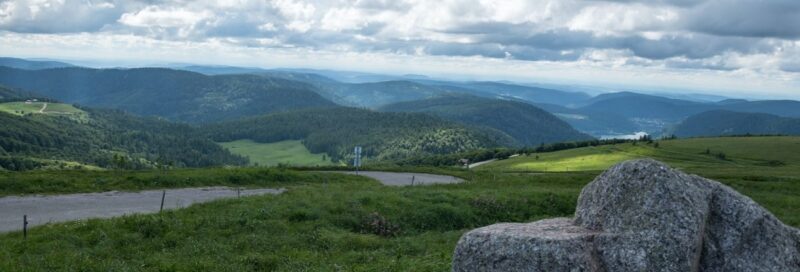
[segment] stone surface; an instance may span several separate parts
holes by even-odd
[[[497,224],[473,230],[458,243],[454,259],[460,260],[452,271],[594,271],[599,268],[597,261],[593,259],[592,246],[592,239],[595,232],[574,225],[571,219],[565,218],[543,220],[528,224],[511,223]]]
[[[463,236],[457,245],[453,260],[453,271],[800,271],[800,231],[782,224],[777,218],[748,198],[717,182],[680,172],[654,160],[647,159],[624,162],[609,169],[584,188],[579,198],[574,221],[569,219],[550,219],[527,224],[498,224],[473,230]]]

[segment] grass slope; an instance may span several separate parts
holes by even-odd
[[[640,143],[636,145],[626,144],[583,148],[549,153],[533,154],[529,156],[521,156],[491,163],[479,167],[480,170],[493,172],[498,171],[586,171],[597,172],[623,160],[646,157],[651,157],[665,162],[684,171],[720,181],[749,196],[769,209],[785,222],[797,226],[800,222],[800,174],[800,137],[790,137],[740,137],[700,138],[660,141],[657,149],[654,144]],[[725,158],[720,158],[719,153],[724,154]]]
[[[496,182],[489,173],[478,174],[472,183],[450,186],[387,187],[362,177],[322,173],[296,173],[294,179],[278,185],[290,187],[287,192],[278,196],[263,196],[211,202],[157,215],[135,215],[105,220],[91,220],[35,227],[28,232],[28,241],[23,241],[20,232],[0,235],[0,271],[13,271],[20,267],[32,270],[55,270],[79,267],[85,270],[111,271],[130,270],[162,271],[444,271],[449,269],[452,251],[458,239],[466,230],[496,222],[537,220],[546,217],[571,215],[579,188],[591,178],[584,174],[569,175],[559,174],[536,179],[520,176],[512,176]],[[269,184],[272,177],[252,176]]]
[[[533,154],[529,156],[521,156],[484,165],[483,169],[507,171],[598,171],[625,160],[646,157],[650,157],[667,162],[676,167],[687,169],[701,170],[705,173],[712,172],[767,173],[789,177],[800,171],[800,137],[737,137],[699,138],[659,141],[657,146],[640,142],[636,144],[623,144],[581,148],[548,153]],[[721,152],[725,155],[725,160],[718,157]]]
[[[19,116],[22,116],[26,114],[42,114],[52,116],[64,116],[72,120],[83,123],[87,122],[89,119],[89,115],[84,111],[69,104],[59,103],[40,102],[33,102],[29,103],[23,102],[9,102],[5,103],[0,103],[0,112],[4,112]],[[48,105],[44,108],[45,103]]]
[[[283,170],[235,169],[206,169],[171,172],[160,178],[160,172],[94,172],[116,177],[105,179],[118,185],[138,187],[159,186],[160,182],[173,182],[168,186],[211,185],[217,182],[224,184],[287,187],[289,192],[276,196],[261,196],[217,201],[154,215],[135,215],[103,220],[88,220],[31,228],[26,242],[19,231],[0,235],[0,270],[12,271],[19,267],[34,270],[50,271],[80,267],[85,270],[107,271],[132,270],[166,271],[446,271],[450,267],[452,251],[460,236],[470,229],[499,222],[527,222],[550,217],[571,216],[581,188],[595,176],[597,172],[527,174],[486,171],[454,172],[471,181],[463,184],[407,187],[387,187],[362,177],[323,173],[306,173]],[[794,199],[799,192],[797,183],[779,184],[761,181],[722,181],[753,198],[790,225],[800,226],[800,204]],[[86,185],[95,184],[89,179],[80,177],[84,172],[71,172],[70,176]]]
[[[39,113],[55,115],[56,114],[85,114],[85,112],[68,104],[58,103],[47,103],[47,106],[44,111],[40,112],[46,102],[33,102],[29,103],[23,102],[8,102],[6,103],[0,103],[0,111],[1,111],[17,115],[22,115],[28,113]]]
[[[298,140],[289,140],[272,143],[260,143],[249,140],[237,140],[237,141],[217,143],[230,151],[231,153],[249,158],[251,165],[270,166],[274,166],[282,163],[295,166],[317,166],[334,165],[324,153],[313,154]]]
[[[595,177],[600,171],[530,173],[510,172],[513,162],[522,163],[536,160],[534,156],[514,158],[481,167],[476,171],[438,169],[470,181],[462,184],[406,187],[387,187],[362,177],[335,174],[259,168],[229,169],[187,169],[167,172],[153,171],[55,171],[0,173],[0,192],[92,191],[218,185],[284,187],[290,189],[282,195],[249,197],[204,203],[185,209],[150,215],[135,215],[103,220],[88,220],[35,227],[28,231],[28,240],[23,240],[21,231],[0,235],[0,271],[31,270],[49,271],[79,268],[91,271],[198,271],[446,271],[450,269],[452,251],[460,236],[470,229],[499,222],[528,222],[544,218],[572,215],[581,188]],[[539,155],[539,160],[559,160],[594,155],[593,159],[582,159],[585,169],[602,169],[606,163],[619,160],[613,156],[652,156],[688,171],[721,181],[755,200],[789,225],[800,226],[800,156],[800,137],[754,137],[750,138],[711,138],[661,141],[658,148],[643,143],[570,150]],[[726,161],[715,157],[716,152],[726,152]]]

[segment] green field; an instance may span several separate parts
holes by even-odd
[[[657,148],[652,144],[623,144],[536,154],[499,161],[471,171],[452,168],[424,169],[458,176],[469,181],[463,184],[405,187],[388,187],[362,177],[320,172],[301,172],[279,168],[226,168],[131,171],[56,171],[0,172],[0,195],[27,193],[84,192],[219,185],[288,188],[285,194],[215,201],[157,215],[134,215],[117,218],[45,225],[31,229],[25,242],[20,231],[0,235],[0,271],[13,271],[20,267],[37,271],[68,270],[78,267],[91,271],[143,270],[156,271],[448,271],[454,246],[462,234],[471,229],[499,222],[528,222],[548,217],[572,216],[580,190],[607,166],[624,159],[651,156],[688,171],[721,181],[755,200],[789,225],[800,227],[800,137],[754,137],[750,138],[716,138],[660,141]],[[394,168],[395,171],[415,172],[417,168]],[[714,154],[725,153],[724,160]]]
[[[284,164],[296,166],[319,166],[336,165],[324,154],[313,154],[298,140],[290,140],[272,143],[258,143],[251,140],[239,140],[235,141],[218,143],[235,154],[248,157],[252,165],[267,166],[274,166],[280,164]]]
[[[644,142],[588,147],[546,153],[532,154],[528,156],[519,156],[483,165],[478,168],[482,170],[505,171],[535,171],[539,172],[592,171],[603,170],[614,164],[629,159],[649,157],[666,162],[671,165],[691,172],[706,173],[722,173],[765,174],[773,176],[797,177],[797,173],[800,172],[800,137],[734,137],[681,139],[657,141],[649,144]],[[719,155],[724,153],[724,158]]]
[[[0,103],[0,111],[20,116],[27,114],[39,114],[68,116],[69,117],[78,120],[84,120],[87,116],[86,112],[68,104],[58,103],[46,103],[47,107],[42,111],[40,112],[44,106],[45,102],[9,102],[5,103]]]

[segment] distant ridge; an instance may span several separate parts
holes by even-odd
[[[755,134],[756,135],[800,135],[800,118],[791,118],[762,113],[754,113],[736,112],[721,110],[714,110],[694,115],[689,117],[675,128],[674,135],[681,137],[714,136]]]
[[[568,124],[549,113],[530,104],[521,102],[497,99],[484,98],[467,95],[446,95],[429,99],[397,103],[384,106],[379,110],[394,112],[419,112],[432,114],[443,118],[468,124],[487,127],[499,130],[511,136],[524,145],[535,146],[544,143],[579,141],[592,139],[591,136],[578,132]]]
[[[56,61],[49,61],[31,60],[16,58],[4,57],[0,57],[0,66],[4,66],[13,68],[31,70],[37,70],[54,68],[75,67],[77,66],[68,63]]]
[[[334,104],[317,94],[313,86],[306,83],[279,78],[250,75],[224,75],[210,76],[192,72],[161,68],[115,69],[67,68],[36,70],[28,70],[0,67],[0,84],[32,91],[61,101],[95,107],[120,109],[140,115],[154,115],[177,121],[196,123],[214,122],[264,114],[272,112],[315,107],[333,106]]]

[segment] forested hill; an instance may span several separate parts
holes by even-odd
[[[16,90],[2,86],[0,86],[0,101],[11,101],[19,99],[20,99],[24,96],[21,93]]]
[[[246,163],[246,159],[231,154],[213,142],[201,136],[195,129],[187,125],[177,124],[154,118],[139,118],[118,111],[106,110],[83,109],[82,118],[71,118],[63,114],[50,115],[46,114],[30,113],[20,116],[0,111],[0,167],[11,170],[25,170],[43,167],[72,167],[79,164],[91,165],[107,168],[124,168],[128,169],[151,168],[160,165],[172,165],[178,167],[198,167],[220,165],[241,165]]]
[[[14,68],[30,70],[34,70],[54,68],[74,67],[74,65],[67,63],[56,61],[36,60],[32,60],[16,58],[4,57],[0,57],[0,66],[4,66]]]
[[[363,146],[365,156],[378,159],[394,159],[426,154],[439,154],[459,152],[480,148],[516,145],[515,141],[504,133],[494,130],[469,127],[428,115],[415,113],[387,113],[353,108],[336,107],[324,109],[315,109],[277,113],[264,116],[209,125],[204,127],[205,133],[215,141],[222,142],[245,139],[266,143],[284,140],[303,140],[303,144],[313,153],[326,152],[333,160],[350,159],[354,145]]]
[[[41,96],[37,94],[26,91],[21,90],[0,85],[0,102],[19,101],[28,99],[51,100]]]
[[[732,135],[743,135],[747,134],[762,135],[800,135],[800,119],[796,118],[781,117],[775,115],[760,113],[749,113],[718,110],[701,113],[689,117],[675,128],[674,135],[681,137],[713,136]]]
[[[382,107],[381,111],[396,112],[419,112],[432,114],[443,118],[468,124],[493,128],[508,134],[523,145],[534,146],[547,143],[590,140],[592,137],[577,131],[564,121],[549,113],[532,105],[522,102],[478,97],[466,95],[447,95],[436,98],[392,104]]]
[[[114,69],[64,68],[37,70],[24,70],[5,67],[0,67],[0,84],[23,89],[66,102],[95,107],[120,109],[143,116],[155,115],[176,121],[200,123],[235,119],[246,116],[254,116],[279,111],[335,105],[316,93],[313,86],[306,83],[279,78],[250,75],[227,75],[209,76],[192,72],[158,68]]]

